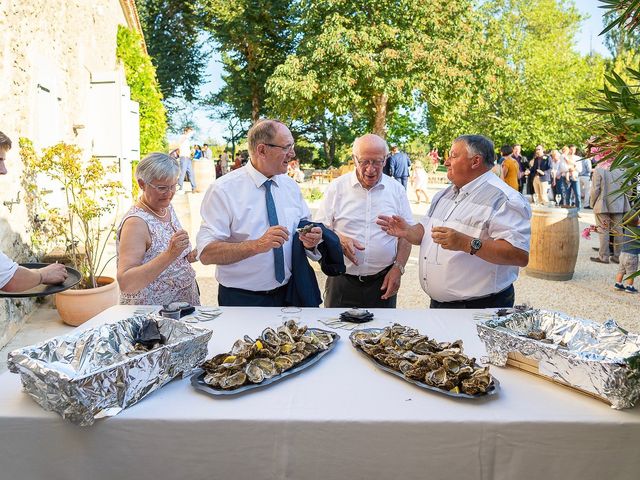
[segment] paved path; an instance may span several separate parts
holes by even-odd
[[[593,235],[591,240],[581,239],[578,257],[573,280],[558,282],[533,278],[522,271],[515,285],[516,293],[516,303],[525,303],[532,306],[565,312],[569,315],[601,321],[612,318],[629,331],[640,333],[640,294],[630,294],[613,290],[613,286],[617,265],[613,264],[605,265],[592,262],[588,258],[594,255],[592,248],[598,245],[597,235]],[[73,328],[61,323],[56,311],[49,301],[32,313],[23,329],[0,351],[0,358],[6,358],[6,354],[12,349],[31,344],[69,331]],[[418,259],[419,247],[413,247],[398,297],[398,308],[417,309],[428,307],[429,300],[418,283]],[[189,194],[175,196],[173,203],[183,224],[194,239],[199,225],[199,209],[203,194]],[[197,274],[197,279],[202,292],[202,304],[217,305],[217,285],[214,275],[214,267],[198,264],[194,264]],[[581,214],[580,229],[596,222],[590,210],[585,210]],[[416,221],[426,213],[427,205],[411,203],[411,207]],[[322,291],[326,276],[315,266]],[[4,362],[0,362],[0,373],[6,369]],[[434,188],[429,192],[430,198],[439,188]],[[112,263],[109,269],[112,275],[116,266]],[[317,207],[317,202],[309,205],[312,211]],[[327,185],[320,184],[321,189]],[[302,184],[307,187],[312,185]]]

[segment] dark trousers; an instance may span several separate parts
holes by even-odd
[[[408,182],[408,177],[404,176],[402,177],[394,177],[395,179],[396,180],[402,184],[406,191],[407,188]]]
[[[555,184],[556,185],[552,184],[552,189],[555,201],[555,196],[559,194],[561,198],[558,205],[569,205],[568,188],[567,182],[564,178],[560,178],[556,180]]]
[[[219,285],[218,294],[218,304],[221,306],[242,306],[277,307],[281,307],[285,306],[287,284],[270,291],[253,291]]]
[[[325,286],[324,306],[327,308],[396,308],[397,294],[386,300],[381,299],[383,292],[381,288],[384,278],[390,267],[388,267],[378,273],[373,275],[360,277],[344,274],[344,275],[328,277]]]
[[[459,309],[472,309],[495,308],[508,308],[513,307],[514,304],[515,294],[513,285],[510,286],[498,293],[485,297],[475,299],[447,302],[439,302],[432,299],[430,303],[430,308]]]

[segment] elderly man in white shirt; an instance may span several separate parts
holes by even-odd
[[[463,135],[454,140],[449,157],[445,163],[451,185],[434,196],[431,207],[420,224],[411,226],[400,216],[380,216],[378,223],[387,234],[406,239],[413,244],[420,244],[420,279],[422,287],[431,299],[431,308],[488,308],[513,306],[515,297],[513,283],[518,277],[518,267],[527,266],[529,254],[531,209],[525,198],[491,173],[494,154],[493,142],[481,135]]]
[[[300,220],[310,218],[310,212],[295,181],[286,175],[288,162],[295,157],[293,136],[285,125],[275,120],[263,120],[256,123],[248,133],[248,148],[252,159],[245,166],[219,178],[210,186],[203,200],[201,211],[203,222],[197,237],[197,248],[200,261],[204,264],[216,264],[216,278],[219,282],[218,305],[235,306],[284,306],[287,284],[291,276],[293,232],[297,227]],[[322,230],[314,226],[309,233],[301,233],[299,237],[311,258],[318,259],[319,255],[315,249],[322,239]]]
[[[391,237],[375,225],[378,215],[398,215],[410,224],[414,223],[405,189],[400,183],[382,173],[389,151],[387,144],[380,136],[369,134],[356,139],[353,145],[353,157],[356,167],[355,171],[337,178],[329,185],[315,219],[334,231],[339,237],[346,260],[346,274],[326,279],[324,307],[395,308],[402,275],[412,246],[405,240]]]

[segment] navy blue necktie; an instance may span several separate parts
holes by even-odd
[[[264,182],[267,213],[270,226],[278,225],[278,219],[274,201],[271,191],[272,180],[268,180]],[[281,283],[285,280],[284,260],[283,247],[282,246],[273,249],[274,255],[275,273],[275,277],[278,282]]]

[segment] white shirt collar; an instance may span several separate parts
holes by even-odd
[[[454,188],[459,194],[463,193],[467,195],[469,194],[481,185],[488,181],[490,177],[496,175],[490,170],[468,183],[461,187],[460,189]]]
[[[361,188],[365,189],[367,188],[363,187],[358,178],[355,169],[349,174],[351,175],[350,182],[351,186],[354,187],[360,186]],[[370,190],[380,187],[380,188],[384,188],[387,182],[389,181],[390,177],[389,177],[383,173],[380,178],[378,182]]]
[[[270,178],[266,176],[257,170],[253,165],[250,160],[245,166],[247,173],[256,186],[256,188],[260,188],[267,180],[272,180],[277,187],[279,182],[278,182],[280,175],[275,175]]]

